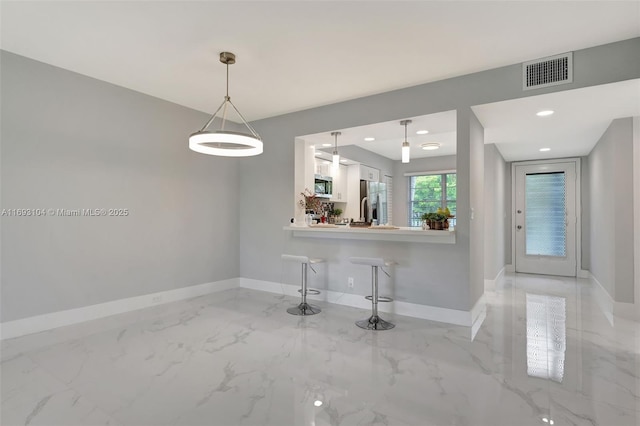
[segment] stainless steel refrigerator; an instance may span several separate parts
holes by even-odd
[[[360,221],[370,222],[375,220],[377,224],[384,224],[388,223],[388,214],[387,191],[386,184],[381,182],[377,182],[362,180],[360,182]]]

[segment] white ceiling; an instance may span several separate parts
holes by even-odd
[[[218,53],[226,49],[237,54],[237,64],[232,66],[230,94],[245,118],[253,120],[382,92],[620,40],[640,36],[640,1],[559,2],[417,1],[413,2],[243,1],[121,1],[52,1],[0,1],[0,48],[9,51],[206,112],[215,110],[224,97],[224,67],[218,60]],[[588,154],[613,118],[640,114],[640,90],[637,81],[632,81],[473,107],[485,128],[486,143],[495,143],[507,161]],[[409,135],[413,158],[455,154],[455,112],[450,112],[410,118]],[[398,120],[342,130],[339,145],[354,144],[399,161],[404,131]],[[419,144],[438,141],[443,146],[437,151],[422,151]],[[334,141],[328,133],[307,136],[319,144]],[[555,109],[556,115],[540,119],[533,114],[541,109]],[[430,133],[419,137],[414,131],[424,128]],[[377,138],[375,142],[363,142],[365,135]],[[553,148],[547,154],[538,151],[542,146]]]
[[[0,45],[3,49],[203,111],[212,112],[222,100],[224,89],[224,66],[218,62],[218,53],[226,49],[237,54],[237,64],[231,67],[231,97],[242,113],[251,120],[336,102],[611,42],[640,36],[640,3],[636,1],[620,2],[459,1],[365,2],[290,1],[286,2],[204,1],[103,1],[44,1],[1,1]]]
[[[628,81],[506,101],[471,107],[485,128],[485,143],[495,143],[505,159],[509,161],[515,161],[588,155],[613,119],[640,115],[640,79]],[[553,110],[555,114],[539,118],[536,113],[543,110]],[[552,148],[547,152],[540,152],[539,148]]]

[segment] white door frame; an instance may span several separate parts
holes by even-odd
[[[511,166],[511,187],[512,191],[511,204],[511,254],[512,264],[510,270],[515,271],[516,259],[516,235],[515,231],[516,221],[515,213],[516,195],[516,166],[549,164],[560,163],[575,163],[576,177],[576,183],[575,187],[576,193],[576,205],[575,209],[576,217],[576,242],[576,277],[585,278],[589,278],[589,272],[582,269],[582,255],[581,251],[582,233],[582,226],[581,217],[582,213],[581,190],[581,158],[559,158],[561,159],[538,160],[517,162],[513,162]]]

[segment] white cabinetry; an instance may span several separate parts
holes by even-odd
[[[328,201],[335,202],[347,202],[347,180],[348,170],[347,166],[340,164],[338,170],[334,170],[333,165],[325,160],[315,158],[315,174],[325,176],[330,176],[332,179],[332,196]]]
[[[377,169],[361,164],[360,167],[360,179],[370,181],[379,182],[380,178],[380,171]]]
[[[327,160],[324,160],[316,158],[315,161],[315,174],[325,176],[332,176],[332,164],[328,163]]]
[[[339,165],[338,170],[333,172],[332,176],[333,180],[333,189],[332,196],[330,200],[332,202],[347,202],[347,182],[348,170],[347,166],[343,165]]]

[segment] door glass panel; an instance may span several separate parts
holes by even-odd
[[[526,255],[537,255],[561,257],[566,256],[565,197],[565,172],[554,172],[552,173],[545,173],[525,174],[525,216],[526,220],[525,227],[525,251]]]

